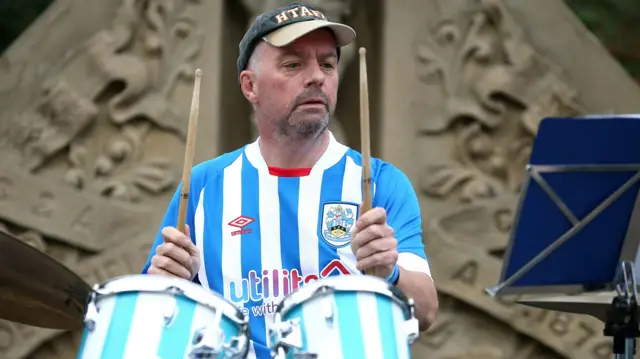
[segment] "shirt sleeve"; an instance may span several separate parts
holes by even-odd
[[[151,259],[155,254],[157,246],[163,243],[162,230],[166,226],[177,227],[177,220],[179,209],[179,201],[181,196],[182,184],[180,184],[172,196],[167,208],[164,216],[156,234],[156,236],[152,245],[150,251],[147,261],[142,270],[142,274],[147,274],[149,268],[151,264]],[[190,227],[190,238],[195,245],[195,236],[194,215],[196,207],[196,203],[197,197],[194,199],[194,192],[192,187],[189,197],[185,222]],[[197,274],[193,282],[199,283]]]
[[[418,271],[431,276],[430,268],[422,239],[423,232],[420,207],[416,193],[408,177],[396,167],[387,163],[382,163],[375,188],[374,207],[383,207],[387,213],[387,222],[394,230],[395,236],[398,241],[398,249],[399,255],[398,264],[407,270]]]

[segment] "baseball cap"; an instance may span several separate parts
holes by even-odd
[[[245,34],[239,45],[239,56],[237,61],[238,71],[238,77],[246,67],[255,47],[259,40],[263,40],[273,46],[279,47],[288,45],[297,39],[315,30],[322,28],[328,28],[333,31],[337,44],[339,54],[339,48],[352,42],[356,35],[355,31],[349,26],[329,20],[322,12],[305,3],[299,2],[292,2],[268,13],[259,15]]]

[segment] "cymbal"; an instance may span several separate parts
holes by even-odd
[[[518,300],[517,303],[529,306],[556,311],[569,313],[590,315],[604,322],[608,311],[614,298],[617,294],[613,291],[608,292],[590,293],[575,295],[553,296],[548,296]]]
[[[45,328],[74,330],[81,329],[87,300],[91,287],[77,275],[63,265],[47,255],[7,233],[0,230],[0,318],[10,321]]]

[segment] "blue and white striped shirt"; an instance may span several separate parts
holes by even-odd
[[[189,202],[186,221],[191,230],[191,237],[201,252],[201,265],[196,279],[201,285],[222,295],[225,299],[239,307],[250,319],[251,339],[250,358],[270,358],[267,339],[277,303],[289,293],[305,283],[322,277],[345,274],[361,274],[356,268],[356,259],[350,248],[350,232],[358,216],[362,195],[362,179],[361,154],[339,143],[331,136],[329,147],[307,175],[296,177],[282,177],[271,173],[260,152],[258,141],[195,166],[192,172]],[[373,206],[386,208],[388,225],[393,227],[398,241],[399,263],[403,268],[431,274],[422,242],[421,216],[417,196],[405,174],[392,165],[376,158],[371,158],[371,175],[373,183]],[[179,187],[170,203],[161,227],[176,225],[180,193]],[[159,231],[143,273],[147,271],[156,246],[163,242]]]

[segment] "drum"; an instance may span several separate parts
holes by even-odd
[[[248,319],[234,306],[216,293],[212,292],[197,284],[183,279],[156,275],[130,275],[112,279],[93,288],[84,317],[84,331],[77,358],[82,359],[116,359],[129,358],[144,359],[177,358],[246,358],[249,348],[249,338]]]
[[[326,359],[354,358],[411,359],[410,346],[419,335],[419,325],[414,313],[414,305],[412,300],[407,298],[396,288],[380,278],[364,275],[332,276],[306,284],[282,300],[276,309],[274,326],[270,331],[270,346],[273,359],[309,358]]]

